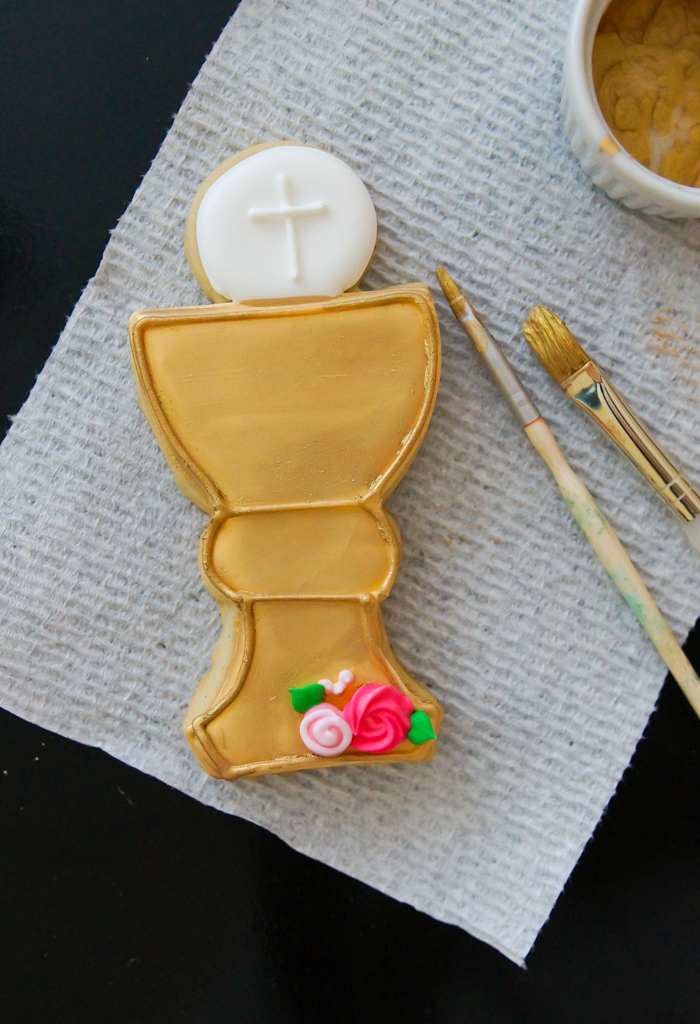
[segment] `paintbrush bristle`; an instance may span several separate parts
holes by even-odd
[[[443,267],[438,267],[435,272],[442,289],[449,303],[462,296],[459,288],[449,274]]]
[[[442,289],[453,311],[458,319],[463,315],[466,309],[466,302],[462,293],[457,285],[450,275],[443,267],[438,267],[435,272]]]
[[[522,325],[523,332],[533,351],[543,366],[556,382],[560,384],[590,361],[589,356],[571,333],[563,320],[540,304],[530,314],[527,321]]]

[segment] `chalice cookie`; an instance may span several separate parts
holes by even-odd
[[[352,290],[368,264],[376,241],[376,214],[365,185],[346,164],[326,152],[291,142],[252,147],[224,162],[202,185],[193,203],[184,241],[190,266],[213,305],[137,312],[129,323],[131,350],[140,403],[181,491],[211,517],[200,541],[199,560],[204,583],[219,604],[223,626],[210,669],[194,694],[183,725],[198,762],[213,776],[228,779],[324,766],[430,760],[443,711],[429,690],[412,677],[390,649],[380,609],[395,580],[400,560],[400,531],[382,503],[405,473],[428,427],[438,385],[440,358],[439,328],[428,288],[418,283],[371,291]]]

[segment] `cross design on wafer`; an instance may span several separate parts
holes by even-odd
[[[296,206],[292,204],[289,177],[283,173],[278,175],[276,180],[279,187],[282,206],[274,208],[263,208],[253,207],[249,209],[248,214],[251,220],[255,221],[277,219],[283,220],[285,225],[290,269],[290,276],[292,281],[298,281],[300,276],[298,242],[296,230],[295,218],[326,212],[327,204],[321,200]]]

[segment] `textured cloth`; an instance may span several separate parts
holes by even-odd
[[[592,187],[566,146],[558,110],[562,53],[569,8],[556,0],[291,0],[245,0],[212,51],[0,453],[2,673],[0,698],[7,709],[70,737],[97,746],[213,806],[263,824],[295,847],[443,920],[456,923],[519,961],[526,955],[610,797],[647,721],[666,671],[575,525],[546,469],[533,451],[440,297],[432,270],[443,261],[469,293],[535,394],[566,454],[601,501],[677,634],[685,635],[700,608],[698,561],[672,516],[611,446],[556,388],[530,354],[518,327],[532,305],[543,301],[562,315],[689,474],[700,480],[700,461],[690,439],[700,435],[697,389],[700,353],[688,336],[697,326],[698,224],[647,219],[618,206]],[[209,664],[219,627],[216,606],[197,577],[196,542],[206,518],[179,492],[138,406],[128,358],[126,323],[132,310],[204,302],[183,255],[185,217],[198,185],[223,158],[251,143],[277,137],[318,144],[348,161],[368,185],[380,218],[378,250],[365,284],[371,287],[422,279],[433,287],[443,330],[444,368],[435,415],[418,457],[390,504],[403,533],[403,567],[385,610],[389,636],[398,655],[443,701],[446,722],[432,763],[305,772],[231,784],[210,780],[195,763],[179,726],[190,696]]]

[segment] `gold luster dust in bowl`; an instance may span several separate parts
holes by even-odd
[[[671,181],[688,186],[700,187],[700,0],[613,0],[601,19],[594,42],[592,63],[595,89],[601,112],[617,141],[642,165]]]

